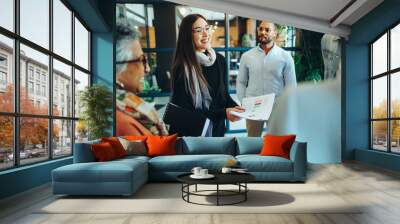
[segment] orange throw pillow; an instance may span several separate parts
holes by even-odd
[[[131,141],[138,141],[136,140],[144,141],[146,140],[148,136],[123,136],[124,139]]]
[[[176,146],[177,134],[173,134],[175,135],[167,136],[148,136],[146,141],[148,149],[148,156],[155,157],[155,156],[168,155],[176,155]]]
[[[125,157],[126,155],[126,151],[122,145],[117,137],[103,137],[101,140],[101,142],[106,142],[110,143],[110,144],[114,150],[115,154],[116,154],[117,158]]]
[[[260,155],[265,156],[278,156],[283,157],[287,159],[290,159],[290,151],[291,147],[295,140],[296,136],[297,135],[288,135],[280,136],[268,135],[268,134],[264,136],[264,142],[263,147],[260,153]]]
[[[117,158],[117,157],[113,148],[111,144],[107,142],[102,142],[104,143],[94,144],[91,145],[91,149],[97,161],[101,161],[99,162],[105,161],[109,161]]]

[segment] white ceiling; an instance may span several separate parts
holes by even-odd
[[[348,3],[352,0],[253,0],[249,1],[237,0],[227,0],[226,2],[244,3],[251,6],[267,8],[304,16],[307,16],[320,19],[328,20],[334,16],[338,12]]]
[[[246,17],[251,18],[269,20],[273,22],[324,33],[330,33],[347,38],[351,31],[350,26],[382,2],[384,0],[250,0],[171,0],[168,1],[190,6]],[[336,15],[349,3],[353,3],[334,20]]]

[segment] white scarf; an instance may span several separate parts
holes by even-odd
[[[197,77],[196,72],[193,67],[191,72],[193,80],[195,91],[195,95],[192,100],[193,100],[195,108],[197,109],[201,109],[204,107],[208,109],[212,99],[211,98],[208,87],[205,83],[200,83]],[[196,51],[196,57],[199,63],[204,66],[208,67],[213,65],[214,64],[216,59],[216,55],[215,51],[211,48],[207,50],[208,52],[208,56],[204,53]],[[186,81],[187,86],[190,87],[189,82],[189,69],[185,66]]]

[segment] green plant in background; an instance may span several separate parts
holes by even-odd
[[[246,33],[242,35],[241,46],[241,47],[245,48],[249,48],[252,47],[252,40],[249,34],[247,33]]]
[[[152,77],[155,76],[156,78],[157,65],[156,60],[157,58],[155,53],[149,53],[148,56],[148,62],[150,67],[150,71],[148,75],[145,76],[144,82],[144,86],[142,92],[139,94],[147,97],[143,97],[141,98],[148,102],[154,102],[154,97],[148,97],[146,96],[153,95],[160,93],[162,91],[158,86],[153,80]]]
[[[287,31],[288,27],[284,25],[282,25],[276,24],[276,35],[275,42],[278,46],[283,47],[287,46],[286,45],[287,37]]]
[[[288,27],[285,25],[276,24],[276,30],[277,32],[275,33],[279,34],[282,34],[286,36]]]
[[[82,110],[81,118],[87,126],[89,140],[91,140],[111,135],[108,131],[112,125],[112,104],[113,100],[112,92],[105,86],[101,84],[96,84],[89,87],[87,87],[80,93],[79,104]]]
[[[144,86],[142,92],[142,94],[155,94],[161,92],[161,90],[158,86],[154,85],[151,85],[149,81],[145,80],[144,81]]]
[[[152,86],[149,81],[145,79],[144,82],[144,86],[142,92],[138,95],[144,100],[147,102],[152,103],[154,102],[155,95],[161,92],[162,90],[157,86],[153,84]]]
[[[314,69],[316,68],[309,70],[305,79],[305,81],[314,81],[316,82],[321,81],[321,77],[319,69]]]
[[[294,60],[297,79],[298,82],[307,81],[313,81],[317,82],[322,80],[323,64],[321,49],[321,39],[323,34],[311,31],[301,30],[300,51],[295,52]]]

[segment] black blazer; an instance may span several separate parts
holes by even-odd
[[[211,66],[208,67],[202,66],[202,70],[209,87],[210,94],[212,99],[209,109],[197,110],[195,108],[190,95],[185,89],[184,71],[183,66],[177,68],[177,74],[173,74],[174,80],[172,80],[174,84],[172,90],[171,102],[177,105],[190,110],[200,112],[213,122],[213,131],[212,135],[215,137],[224,136],[226,129],[225,125],[226,113],[225,108],[238,106],[228,93],[228,88],[225,76],[226,72],[226,65],[225,58],[217,52],[215,63]],[[184,133],[180,133],[180,135],[185,135]]]

